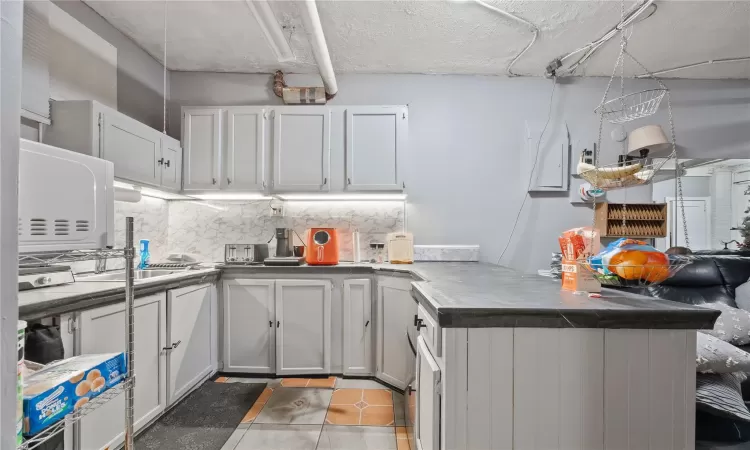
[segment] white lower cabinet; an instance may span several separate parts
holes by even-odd
[[[165,354],[162,350],[166,340],[166,296],[164,292],[137,299],[134,306],[135,353],[136,358],[134,367],[136,378],[134,401],[135,405],[135,417],[134,428],[136,432],[163,412],[166,406],[166,367]],[[126,348],[125,307],[123,303],[85,311],[80,314],[78,330],[79,354],[122,352]],[[88,416],[81,420],[77,433],[77,448],[81,450],[90,450],[116,447],[123,442],[124,414],[124,395],[120,395],[98,408],[97,413]]]
[[[343,329],[344,333],[343,346],[343,368],[344,375],[372,375],[372,302],[371,283],[369,279],[355,279],[344,281],[343,308]]]
[[[418,450],[440,450],[441,374],[440,369],[427,346],[422,336],[418,337],[416,371],[416,405],[415,440]]]
[[[412,326],[417,307],[416,303],[411,295],[411,278],[381,277],[378,282],[377,311],[378,324],[377,359],[376,377],[400,389],[405,389],[409,377],[413,370],[407,362],[409,358],[407,353],[411,352],[408,342],[407,333],[408,327]]]
[[[275,373],[275,341],[276,335],[275,300],[275,280],[236,279],[223,281],[224,307],[224,371],[229,372],[258,373]]]
[[[331,282],[322,280],[277,280],[275,286],[276,336],[276,375],[303,374],[326,374],[330,372],[331,320]]]
[[[215,309],[213,305],[214,287],[208,283],[167,291],[167,338],[165,347],[167,347],[167,406],[179,399],[200,381],[210,375],[213,369],[213,353],[214,345],[213,323],[215,319]],[[136,368],[139,357],[136,353]]]

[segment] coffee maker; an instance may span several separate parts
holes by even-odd
[[[293,237],[294,233],[292,229],[288,228],[276,228],[275,232],[275,236],[277,243],[275,255],[277,257],[292,257],[294,253]]]
[[[264,264],[270,266],[297,266],[302,264],[304,258],[294,256],[294,238],[295,232],[290,228],[276,228],[274,236],[276,239],[277,246],[276,247],[275,256],[264,259]]]

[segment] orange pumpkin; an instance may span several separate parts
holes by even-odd
[[[612,256],[610,260],[609,270],[617,274],[621,277],[628,280],[636,280],[641,277],[642,267],[648,260],[648,254],[639,250],[624,250]]]

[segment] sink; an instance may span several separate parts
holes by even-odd
[[[125,282],[125,271],[119,272],[107,273],[82,277],[75,280],[78,282]],[[166,270],[153,269],[149,270],[134,270],[134,280],[139,281],[166,276],[182,271],[180,270]]]

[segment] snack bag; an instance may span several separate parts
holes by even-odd
[[[587,258],[597,253],[600,247],[599,231],[586,226],[565,231],[560,237],[559,242],[563,257],[562,264],[562,288],[565,290],[576,291],[601,292],[601,285],[591,272],[584,267],[581,263],[585,262]]]
[[[591,268],[606,276],[617,277],[634,284],[645,282],[649,284],[661,282],[670,276],[670,264],[668,255],[659,251],[645,242],[636,239],[622,238],[611,243],[597,255],[591,258]]]

